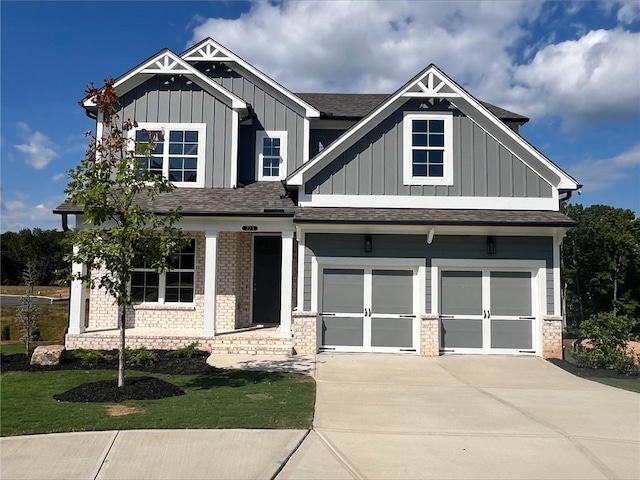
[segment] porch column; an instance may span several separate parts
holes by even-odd
[[[205,234],[205,260],[204,299],[204,326],[203,335],[210,336],[215,336],[215,321],[216,289],[217,259],[217,247],[218,231],[207,231]]]
[[[282,233],[282,254],[281,277],[281,295],[280,326],[280,336],[285,337],[291,337],[292,293],[293,253],[293,231],[286,231]]]
[[[86,293],[84,283],[80,280],[74,280],[71,282],[70,297],[70,312],[68,334],[82,334],[85,330]],[[72,263],[72,275],[83,274],[87,271],[86,270],[83,264],[77,263]],[[77,252],[77,247],[74,247],[74,252]]]

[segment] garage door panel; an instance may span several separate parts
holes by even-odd
[[[412,348],[413,344],[413,318],[372,318],[371,345],[375,347],[385,347]]]
[[[443,271],[441,275],[441,313],[448,315],[477,315],[481,314],[482,308],[482,272],[476,271]]]
[[[324,269],[323,278],[323,289],[322,308],[324,312],[347,313],[362,313],[364,309],[364,300],[363,296],[364,286],[364,269]]]
[[[372,313],[377,314],[413,314],[413,272],[409,270],[372,270]]]
[[[491,272],[490,275],[490,308],[492,316],[531,316],[532,312],[531,274],[528,272]]]
[[[363,318],[344,317],[322,316],[322,344],[332,346],[354,346],[363,347]]]
[[[501,320],[491,319],[491,348],[506,349],[528,350],[532,348],[532,320]]]
[[[441,348],[482,348],[483,344],[483,319],[441,319]]]

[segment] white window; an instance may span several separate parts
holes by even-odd
[[[204,187],[205,144],[206,124],[178,124],[140,123],[132,133],[136,144],[136,152],[142,167],[154,173],[165,176],[178,187]],[[141,150],[137,145],[148,143],[151,138],[154,144],[154,149],[149,157],[144,156]]]
[[[281,180],[285,178],[287,173],[287,131],[256,131],[256,177],[258,181]]]
[[[134,303],[193,303],[194,299],[195,283],[195,240],[193,240],[181,251],[171,263],[171,269],[161,274],[150,268],[142,255],[137,255],[134,259],[130,284],[131,294]]]
[[[403,123],[403,184],[408,185],[453,185],[453,149],[452,114],[448,112],[428,113],[422,112],[420,113],[405,113]]]

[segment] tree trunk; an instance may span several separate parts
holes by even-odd
[[[126,306],[122,304],[120,315],[120,342],[119,353],[118,376],[118,387],[123,387],[125,380],[125,336],[126,314]]]

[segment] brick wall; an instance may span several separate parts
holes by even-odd
[[[420,351],[422,356],[439,356],[440,330],[440,321],[438,315],[426,314],[421,314],[420,335],[420,343],[421,341]]]
[[[295,354],[304,355],[315,355],[317,352],[317,313],[313,312],[296,312],[292,312],[292,328],[293,342]]]
[[[218,246],[216,292],[216,332],[227,332],[251,325],[250,311],[251,265],[251,234],[244,232],[220,232],[218,239]]]
[[[563,357],[562,342],[562,317],[558,316],[548,316],[543,318],[543,358],[555,358],[562,359]]]

